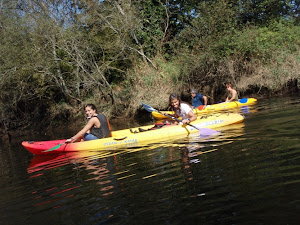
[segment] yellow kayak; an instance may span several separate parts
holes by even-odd
[[[253,98],[244,98],[237,101],[227,102],[217,103],[219,104],[208,105],[204,108],[206,109],[201,109],[202,106],[200,106],[196,109],[193,110],[196,115],[199,115],[212,113],[224,110],[233,109],[233,108],[245,106],[255,104],[257,101],[257,99]],[[152,115],[154,118],[159,120],[168,118],[168,117],[161,114],[161,113],[154,111],[153,110]],[[173,112],[171,111],[161,111],[162,113],[173,114]]]
[[[101,150],[110,150],[131,147],[144,146],[151,143],[161,143],[162,140],[167,140],[179,137],[185,137],[193,133],[197,133],[205,132],[205,128],[215,129],[237,123],[241,122],[245,119],[242,115],[234,113],[228,113],[224,114],[218,114],[206,115],[190,123],[190,125],[175,125],[165,126],[161,128],[152,130],[153,125],[138,127],[130,129],[125,129],[112,132],[112,137],[101,139],[64,144],[65,140],[39,141],[25,141],[21,143],[27,150],[36,155],[43,155],[48,154],[70,152],[88,150],[88,151]],[[144,129],[146,131],[139,132]]]

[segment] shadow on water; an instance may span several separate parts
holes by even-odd
[[[19,141],[7,148],[0,147],[1,173],[0,206],[0,224],[40,224],[42,220],[44,224],[295,224],[299,219],[299,158],[300,148],[298,119],[299,121],[299,98],[284,98],[260,101],[252,108],[243,111],[245,122],[219,129],[219,134],[205,139],[197,134],[136,148],[123,149],[116,151],[87,151],[51,156],[33,156],[23,149]]]

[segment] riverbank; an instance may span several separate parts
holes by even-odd
[[[55,136],[59,139],[66,138],[73,135],[83,127],[85,122],[83,118],[85,118],[83,114],[59,121],[55,121],[55,123],[51,123],[51,121],[44,121],[43,123],[32,121],[32,123],[27,125],[28,126],[19,127],[19,129],[10,130],[2,133],[1,141],[6,144],[10,143],[15,137],[21,138],[23,136],[28,136],[29,132],[33,140],[46,140],[51,137]],[[137,111],[134,117],[122,117],[122,116],[110,118],[112,130],[116,130],[143,125],[149,124],[154,121],[150,113],[141,108],[141,109]],[[256,93],[249,93],[249,95],[245,95],[241,97],[254,97],[259,101],[268,98],[272,98],[276,96],[279,98],[282,98],[292,96],[300,96],[299,88],[294,85],[298,82],[293,82],[292,85],[287,85],[286,88],[282,89],[281,92],[273,93],[269,93],[264,90],[260,93],[264,93],[264,95]],[[167,108],[161,108],[161,111]]]
[[[36,27],[28,27],[32,22],[31,10],[20,20],[14,19],[8,14],[2,14],[4,23],[3,37],[0,41],[0,62],[0,135],[9,137],[13,131],[33,127],[39,130],[54,126],[59,126],[62,122],[71,123],[82,116],[83,106],[88,103],[94,103],[99,111],[111,119],[118,118],[135,118],[141,110],[141,103],[144,102],[158,109],[167,109],[169,93],[179,93],[184,101],[190,102],[190,89],[195,88],[208,97],[209,105],[225,100],[225,82],[231,82],[241,97],[259,97],[279,96],[297,92],[299,88],[300,55],[300,27],[297,22],[280,13],[275,17],[266,18],[262,24],[257,21],[246,22],[239,17],[241,9],[234,8],[225,1],[217,2],[193,5],[194,9],[209,13],[200,17],[187,18],[189,22],[177,30],[160,30],[162,22],[158,22],[157,26],[140,29],[150,31],[148,37],[153,37],[152,32],[158,35],[144,43],[145,39],[133,40],[132,33],[137,39],[140,28],[131,30],[132,32],[127,38],[114,30],[100,28],[95,32],[85,30],[88,26],[79,23],[70,30],[56,24],[46,26],[55,30],[45,30],[45,34],[40,35],[40,30],[44,30],[44,24],[35,23]],[[138,12],[129,15],[136,15],[143,21],[145,15]],[[161,18],[155,21],[165,21],[162,15],[154,14]],[[158,36],[166,31],[165,36]],[[61,34],[56,37],[51,34]],[[45,19],[47,24],[52,22]],[[164,6],[159,5],[157,10]],[[109,18],[119,18],[114,16]]]

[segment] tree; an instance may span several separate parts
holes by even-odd
[[[286,0],[246,0],[234,1],[229,1],[237,10],[239,17],[240,22],[244,24],[245,23],[253,23],[259,25],[265,25],[271,21],[276,20],[283,18],[293,17],[295,14],[294,9],[297,5],[296,1]]]

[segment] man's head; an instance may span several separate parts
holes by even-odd
[[[197,90],[194,88],[192,88],[190,93],[192,97],[195,97],[197,93]]]

